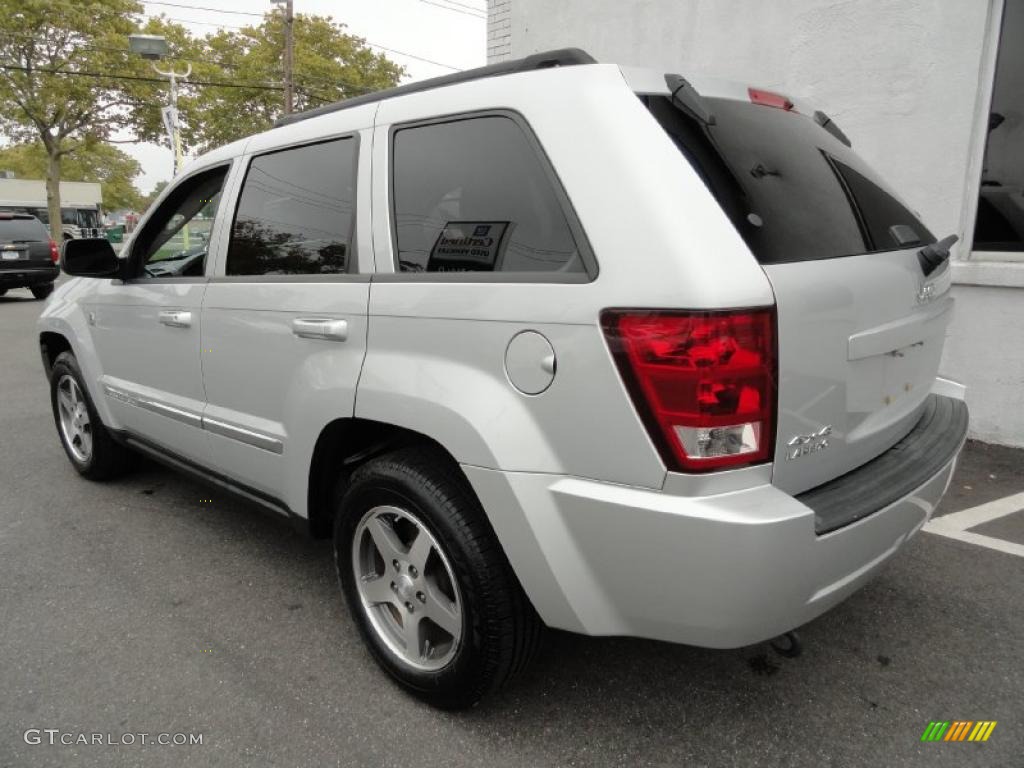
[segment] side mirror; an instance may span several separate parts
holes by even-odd
[[[121,276],[123,263],[118,257],[109,241],[105,238],[81,238],[66,241],[63,248],[62,267],[65,273],[73,276],[99,278],[116,278]]]

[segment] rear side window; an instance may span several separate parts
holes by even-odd
[[[697,170],[759,262],[768,264],[818,259],[902,249],[934,242],[935,238],[921,222],[852,150],[806,116],[772,107],[726,99],[704,98],[715,122],[708,126],[677,107],[667,96],[640,97],[693,167]]]
[[[49,234],[41,222],[35,219],[0,219],[0,241],[5,243],[31,241],[49,241]]]
[[[398,272],[490,272],[563,274],[585,278],[586,270],[579,244],[581,237],[570,223],[563,194],[545,160],[515,118],[499,115],[488,115],[398,129],[393,138],[393,214]]]
[[[353,138],[345,138],[258,155],[251,160],[240,194],[226,264],[226,275],[287,275],[343,273],[349,271],[356,191],[357,141]]]

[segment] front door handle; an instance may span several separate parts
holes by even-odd
[[[188,311],[176,310],[161,310],[158,314],[158,319],[160,323],[171,327],[177,327],[186,328],[191,326],[192,320],[192,313]]]
[[[347,321],[342,319],[316,318],[297,318],[292,321],[292,333],[300,338],[339,341],[347,341],[348,329]]]

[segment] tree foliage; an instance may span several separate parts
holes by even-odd
[[[283,89],[282,54],[285,34],[283,13],[278,10],[265,15],[261,23],[238,30],[222,30],[207,36],[202,42],[203,56],[194,63],[196,78],[241,84],[249,87],[208,86],[194,89],[181,101],[186,122],[184,137],[189,148],[205,150],[270,127],[283,110]],[[296,111],[397,85],[405,69],[371,50],[362,39],[347,33],[329,17],[297,14],[293,22],[294,51],[293,74]]]
[[[46,177],[50,220],[59,228],[61,164],[65,156],[93,145],[132,125],[136,100],[126,81],[109,76],[133,66],[126,62],[127,35],[135,29],[134,15],[140,13],[142,6],[133,0],[0,0],[0,61],[4,70],[0,82],[0,131],[17,141],[40,141],[47,155]]]
[[[149,63],[129,52],[128,35],[138,32],[163,35],[168,41],[172,59],[159,65],[183,73],[187,62],[192,66],[191,76],[180,84],[179,107],[185,151],[202,151],[270,127],[283,110],[283,73],[284,19],[281,9],[265,14],[260,23],[237,30],[221,30],[199,38],[163,16],[143,19],[143,5],[135,0],[0,0],[0,135],[21,143],[38,142],[45,152],[45,172],[51,221],[59,221],[59,183],[64,165],[68,173],[109,172],[112,180],[128,169],[104,142],[131,140],[167,143],[159,109],[167,102],[167,83],[151,69]],[[298,14],[293,21],[295,102],[298,110],[396,85],[405,71],[328,17]],[[111,189],[111,199],[126,201],[130,196],[128,188]]]

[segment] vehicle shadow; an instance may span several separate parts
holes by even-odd
[[[432,710],[394,687],[362,648],[356,630],[339,597],[330,542],[315,541],[281,519],[148,462],[118,487],[141,501],[134,511],[174,517],[212,548],[203,559],[229,556],[216,548],[229,545],[235,568],[267,579],[264,590],[248,597],[244,609],[268,617],[287,616],[288,638],[271,626],[257,642],[287,645],[289,636],[324,650],[322,665],[305,669],[304,692],[324,707],[350,704],[362,687],[370,686],[393,717],[423,719],[441,737],[502,754],[509,750],[535,764],[672,764],[715,763],[758,736],[758,753],[771,756],[768,762],[815,758],[816,740],[806,735],[830,733],[838,719],[850,724],[849,740],[862,740],[882,726],[886,737],[877,739],[879,757],[917,726],[920,708],[931,704],[909,688],[930,674],[928,660],[948,651],[923,616],[942,614],[942,596],[929,585],[906,579],[906,570],[922,570],[922,562],[902,566],[904,573],[888,571],[852,598],[800,630],[806,651],[799,659],[782,658],[765,643],[734,650],[712,650],[630,638],[592,638],[551,630],[535,663],[516,683],[467,712],[447,713]],[[261,684],[270,690],[292,671],[285,660],[279,669],[261,668]],[[295,612],[281,597],[301,593],[304,610]],[[949,684],[937,679],[935,696],[949,694]],[[972,620],[970,605],[958,605],[968,623]],[[201,506],[198,497],[214,501]]]

